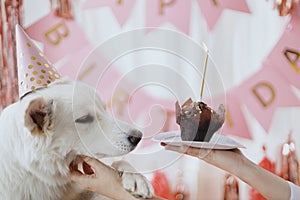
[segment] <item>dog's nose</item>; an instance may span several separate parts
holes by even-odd
[[[129,130],[129,134],[128,139],[131,144],[135,146],[139,143],[142,138],[142,134],[143,135],[141,131],[135,129],[130,131]]]

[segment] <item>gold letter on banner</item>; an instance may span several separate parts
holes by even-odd
[[[228,107],[226,107],[225,118],[226,121],[229,127],[233,127],[234,125],[234,123],[229,113]]]
[[[263,82],[261,82],[257,84],[252,88],[252,91],[254,94],[258,99],[263,106],[264,107],[266,107],[270,105],[275,99],[275,91],[273,87],[269,83]],[[269,100],[263,99],[259,94],[257,90],[259,88],[265,88],[269,90],[272,96],[271,97]]]
[[[120,117],[124,115],[124,110],[126,109],[126,105],[128,105],[129,96],[127,92],[123,90],[119,89],[118,89],[113,96],[109,103],[108,108],[112,109],[116,108],[113,106],[117,106],[117,107],[116,111],[118,116],[120,116]]]
[[[284,54],[286,58],[292,66],[295,72],[298,72],[299,71],[299,67],[297,66],[297,62],[300,56],[300,52],[294,51],[295,50],[286,49],[284,53]],[[290,57],[289,54],[294,54],[295,57],[293,58]]]
[[[164,1],[166,0],[160,0],[159,10],[159,14],[162,15],[164,14],[164,8],[167,6],[169,6],[175,3],[177,1],[175,0],[170,0],[167,2]]]
[[[123,2],[123,0],[117,0],[117,2],[120,6]]]
[[[218,4],[217,0],[211,0],[213,1],[213,5],[216,6],[218,6]]]
[[[53,27],[44,34],[46,39],[49,43],[53,45],[57,45],[61,42],[62,38],[65,38],[69,36],[69,32],[68,28],[64,22],[60,22]]]

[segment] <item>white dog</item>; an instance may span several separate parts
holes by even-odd
[[[6,108],[2,113],[0,119],[0,199],[11,200],[25,200],[78,199],[82,198],[81,190],[66,177],[69,172],[68,167],[77,154],[92,155],[99,157],[105,157],[118,156],[126,154],[133,150],[139,142],[142,136],[142,133],[123,122],[113,119],[106,113],[104,104],[96,94],[95,90],[82,83],[65,80],[59,80],[47,87],[28,94],[19,101]],[[127,173],[125,171],[122,182],[124,187],[133,193],[146,197],[151,197],[153,190],[150,183],[141,174]],[[146,184],[135,184],[142,181]]]

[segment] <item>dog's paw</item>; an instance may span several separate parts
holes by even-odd
[[[144,198],[152,198],[154,193],[154,192],[153,188],[151,184],[142,174],[129,172],[124,172],[122,175],[122,184],[124,188],[125,189],[131,193],[132,195]]]

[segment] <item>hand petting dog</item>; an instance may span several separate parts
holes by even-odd
[[[70,172],[69,176],[71,180],[81,185],[84,189],[89,190],[116,200],[121,199],[131,200],[136,199],[122,187],[120,173],[116,170],[106,165],[95,159],[86,156],[80,155],[70,164],[69,169],[70,167]]]
[[[124,188],[122,184],[122,173],[115,169],[111,167],[106,165],[98,160],[87,156],[78,155],[74,161],[69,165],[70,172],[69,176],[71,180],[81,185],[84,189],[92,191],[99,194],[113,199],[120,200],[124,200],[145,199],[143,198],[136,198],[126,190]],[[162,199],[157,197],[147,198],[148,199],[157,200]]]

